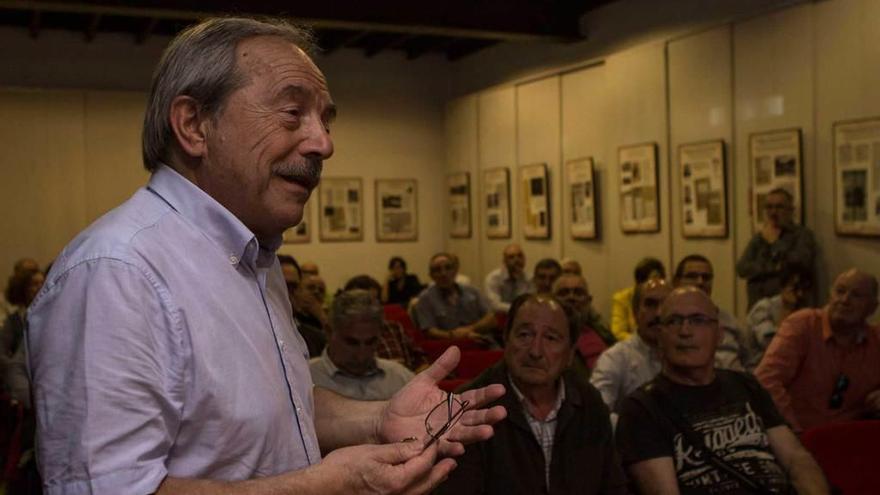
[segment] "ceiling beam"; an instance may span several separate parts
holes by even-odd
[[[364,50],[364,54],[367,58],[371,58],[380,53],[381,51],[394,49],[404,44],[413,39],[413,35],[405,34],[403,35],[399,35],[387,36],[386,39],[376,43]]]
[[[92,42],[95,38],[102,18],[102,14],[96,13],[91,16],[89,23],[86,29],[84,34],[84,38],[86,42]]]
[[[38,38],[41,26],[42,16],[40,10],[34,10],[32,13],[31,20],[29,26],[29,33],[31,37],[35,39]]]
[[[146,19],[142,26],[141,30],[136,33],[135,38],[135,43],[139,45],[145,43],[148,38],[156,27],[159,21],[160,20],[154,17]]]

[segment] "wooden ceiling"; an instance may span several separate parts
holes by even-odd
[[[170,36],[201,18],[225,14],[282,16],[313,28],[324,55],[329,55],[342,48],[358,49],[366,58],[390,51],[403,54],[407,59],[415,59],[428,54],[442,54],[451,62],[498,43],[539,41],[567,43],[584,39],[579,30],[579,19],[587,12],[615,0],[440,0],[432,2],[417,2],[397,0],[314,0],[307,2],[272,0],[254,1],[218,0],[56,0],[50,1],[0,0],[0,26],[13,26],[27,30],[35,39],[45,30],[58,29],[80,32],[86,42],[91,42],[105,33],[122,33],[130,35],[133,43],[143,43],[152,36]]]

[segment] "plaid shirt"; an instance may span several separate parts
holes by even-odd
[[[535,437],[542,449],[545,460],[545,483],[549,490],[549,477],[555,431],[556,430],[557,416],[562,404],[565,399],[565,388],[563,378],[560,376],[557,386],[557,397],[555,405],[545,419],[541,420],[534,417],[530,412],[524,396],[515,384],[513,378],[508,375],[508,378],[513,390],[522,406],[523,413]]]
[[[401,325],[397,322],[387,320],[383,322],[383,329],[380,335],[376,353],[377,357],[395,361],[414,371],[423,365],[428,363],[425,352],[418,346],[413,341],[404,331]]]

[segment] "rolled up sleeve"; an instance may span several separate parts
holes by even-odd
[[[155,492],[166,475],[166,460],[180,423],[184,376],[183,357],[188,351],[188,345],[170,302],[170,296],[148,269],[119,259],[102,258],[80,262],[51,280],[35,302],[29,314],[28,350],[38,424],[38,458],[47,494],[146,494]]]

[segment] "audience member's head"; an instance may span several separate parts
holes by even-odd
[[[563,273],[557,279],[553,285],[553,295],[562,302],[570,307],[577,313],[582,316],[588,314],[591,310],[592,296],[589,291],[588,285],[585,279],[581,275]]]
[[[327,346],[327,353],[334,365],[347,374],[361,376],[369,373],[376,368],[376,350],[383,323],[383,312],[381,304],[369,291],[357,289],[338,294],[333,301],[330,318],[330,333]]]
[[[789,225],[793,222],[794,206],[792,193],[783,188],[779,187],[772,190],[766,195],[764,204],[765,216],[765,221],[774,226],[779,227]]]
[[[575,345],[580,331],[575,314],[569,307],[551,295],[523,294],[515,299],[511,306],[505,336],[504,360],[517,387],[545,388],[554,387],[559,377],[573,360]]]
[[[857,269],[850,269],[839,275],[835,280],[831,288],[830,299],[828,305],[828,315],[832,330],[844,334],[859,330],[863,327],[868,319],[874,312],[878,305],[878,281],[874,276]]]
[[[579,262],[571,258],[565,258],[560,262],[562,269],[562,273],[565,274],[583,275],[581,266]]]
[[[27,258],[22,258],[16,261],[13,268],[14,274],[20,271],[29,270],[39,270],[40,268],[39,263],[35,259],[26,257]]]
[[[357,289],[370,292],[377,300],[380,299],[382,287],[377,280],[365,274],[364,274],[353,277],[348,280],[343,289],[345,291],[349,291]]]
[[[637,322],[637,332],[640,338],[653,348],[657,346],[657,337],[662,325],[661,310],[662,305],[672,289],[663,278],[652,278],[636,286],[633,297],[633,306]]]
[[[396,256],[390,259],[388,264],[388,268],[392,276],[392,280],[398,280],[405,277],[407,270],[407,265],[405,260],[402,257]]]
[[[525,256],[523,251],[518,244],[510,244],[503,249],[503,263],[510,276],[518,276],[523,273],[525,265]]]
[[[295,302],[297,292],[300,290],[302,275],[299,264],[293,256],[285,254],[279,254],[278,257],[287,288],[289,299],[292,307],[297,307]]]
[[[550,258],[544,258],[535,265],[533,277],[533,285],[537,294],[548,294],[552,293],[553,284],[562,272],[562,268],[557,260]]]
[[[319,276],[319,269],[317,265],[313,262],[304,262],[301,266],[301,272],[303,277],[314,276]]]
[[[432,256],[429,263],[429,272],[430,276],[438,288],[445,290],[452,289],[455,285],[455,279],[458,270],[456,262],[454,257],[448,253],[442,252]]]
[[[783,267],[780,277],[780,281],[782,285],[781,294],[783,305],[792,309],[799,309],[805,306],[808,302],[813,284],[812,271],[806,266],[799,264],[788,264]]]
[[[712,266],[709,260],[704,256],[697,254],[690,254],[682,259],[677,266],[674,277],[674,287],[680,287],[693,286],[698,288],[711,297],[712,292],[712,286],[714,275]]]
[[[43,273],[37,268],[30,268],[26,267],[15,271],[9,279],[5,292],[5,298],[11,304],[23,308],[28,307],[39,291],[45,279]]]
[[[665,267],[661,261],[652,257],[646,257],[638,262],[634,270],[634,278],[637,285],[656,278],[665,279],[666,275]]]
[[[694,286],[684,286],[675,289],[667,296],[661,307],[662,324],[658,336],[658,346],[665,371],[677,376],[688,375],[693,372],[709,372],[714,366],[715,352],[723,337],[722,331],[718,322],[718,310],[706,292]]]
[[[304,279],[302,283],[303,288],[311,294],[317,301],[322,302],[325,300],[327,291],[325,282],[319,275],[312,275],[306,276],[304,271]]]

